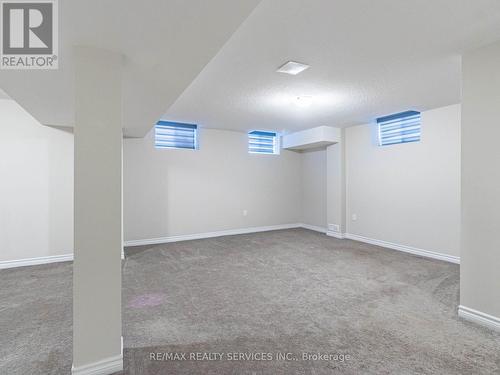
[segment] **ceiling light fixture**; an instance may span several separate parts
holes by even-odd
[[[304,108],[308,107],[312,104],[313,100],[313,97],[311,96],[297,96],[294,102],[298,107]]]
[[[293,75],[296,75],[309,68],[310,66],[306,64],[304,64],[297,62],[292,61],[288,61],[288,62],[284,64],[278,68],[277,72],[282,73]]]

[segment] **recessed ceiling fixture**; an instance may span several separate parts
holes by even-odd
[[[284,73],[292,75],[296,75],[309,68],[310,66],[306,64],[304,64],[297,62],[291,61],[289,61],[277,69],[277,72],[282,73]]]
[[[303,108],[308,107],[312,104],[313,100],[313,97],[311,96],[299,96],[295,99],[294,103],[299,107]]]

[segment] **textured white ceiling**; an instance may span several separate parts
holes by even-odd
[[[263,0],[251,15],[164,115],[166,120],[196,123],[203,127],[242,130],[258,129],[295,130],[324,125],[342,127],[367,122],[379,116],[410,109],[423,110],[460,102],[460,56],[463,51],[500,39],[500,1],[496,0],[273,0]],[[311,68],[296,76],[280,74],[274,71],[288,59],[310,64]],[[299,95],[312,95],[315,99],[309,108],[300,108],[291,103]]]
[[[59,0],[59,69],[51,71],[45,70],[34,71],[0,70],[0,87],[42,124],[60,126],[73,126],[75,121],[74,102],[74,72],[73,47],[80,45],[105,49],[121,53],[124,58],[122,90],[123,100],[123,125],[125,134],[131,136],[142,136],[147,133],[162,114],[178,97],[220,49],[253,10],[260,0],[151,0],[144,2],[133,0]]]

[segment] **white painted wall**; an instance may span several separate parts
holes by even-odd
[[[303,152],[282,151],[280,156],[247,154],[247,137],[245,133],[218,130],[200,129],[200,150],[155,150],[152,131],[143,139],[124,139],[124,228],[126,241],[302,222],[326,228],[328,204],[338,200],[328,199],[328,153],[326,149]],[[345,129],[347,233],[451,255],[459,255],[460,187],[460,105],[423,112],[422,142],[378,148],[372,139],[370,124]],[[73,253],[73,134],[40,125],[12,100],[0,100],[0,172],[3,177],[0,187],[0,261]],[[357,221],[350,220],[353,213],[357,214]],[[332,206],[331,212],[343,212]],[[329,164],[333,169],[339,163]]]
[[[247,134],[240,132],[200,129],[200,150],[154,149],[154,130],[142,139],[124,139],[124,228],[126,240],[148,239],[180,235],[194,234],[225,230],[295,223],[301,220],[301,154],[283,149],[280,155],[260,155],[247,153]],[[244,210],[248,211],[247,217],[242,214]]]
[[[326,173],[327,163],[326,148],[315,150],[304,151],[301,153],[302,169],[302,223],[315,226],[320,227],[326,230],[327,226],[327,206],[326,202],[327,196],[326,185]]]
[[[326,151],[327,155],[326,180],[327,180],[327,221],[329,230],[328,234],[340,235],[341,233],[345,233],[346,227],[346,198],[345,169],[346,171],[345,154],[346,147],[345,140],[345,129],[341,130],[341,142],[328,146]]]
[[[65,131],[41,125],[14,101],[5,98],[0,100],[0,262],[38,257],[69,254],[73,253],[73,135]]]
[[[463,101],[462,124],[462,239],[461,284],[460,303],[464,306],[497,317],[497,329],[499,328],[500,314],[500,152],[498,141],[500,137],[500,42],[493,44],[465,54],[463,58]]]
[[[459,257],[460,227],[460,105],[453,105],[428,111],[422,113],[422,138],[420,142],[380,147],[376,144],[374,125],[362,125],[346,129],[346,151],[347,233]],[[357,221],[352,220],[353,214],[357,215]]]

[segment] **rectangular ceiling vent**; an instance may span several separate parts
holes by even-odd
[[[277,69],[277,72],[282,73],[293,75],[296,75],[309,68],[310,67],[309,65],[293,61],[289,61]]]

